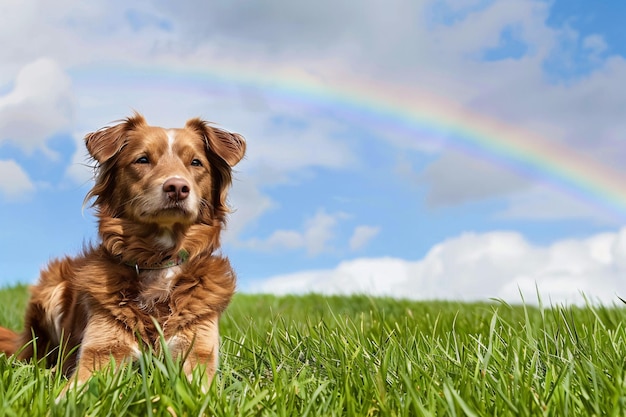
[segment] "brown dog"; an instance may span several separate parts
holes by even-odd
[[[140,354],[140,343],[160,351],[158,323],[171,355],[185,358],[184,370],[188,377],[199,364],[206,368],[206,387],[213,378],[218,362],[218,321],[235,291],[235,275],[227,259],[217,254],[228,208],[226,202],[227,191],[231,183],[231,169],[245,154],[245,141],[241,136],[213,127],[199,119],[190,119],[182,129],[167,129],[149,126],[141,115],[136,114],[114,126],[86,135],[86,147],[96,163],[95,185],[86,198],[93,198],[99,220],[100,243],[77,257],[52,261],[32,289],[25,320],[25,329],[20,336],[0,327],[0,349],[9,354],[18,352],[21,359],[47,357],[48,365],[55,364],[60,352],[64,357],[62,370],[80,384],[88,379],[92,372],[109,364],[112,359],[117,363]]]

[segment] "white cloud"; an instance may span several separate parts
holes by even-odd
[[[626,274],[626,227],[618,232],[598,234],[585,239],[573,239],[558,241],[548,246],[533,245],[517,232],[467,233],[434,246],[423,259],[412,261],[394,258],[364,258],[341,262],[335,269],[306,271],[272,277],[257,283],[250,290],[280,294],[316,292],[326,294],[365,293],[423,300],[436,299],[480,300],[499,298],[511,302],[521,302],[520,291],[528,303],[537,303],[536,287],[544,302],[584,303],[583,292],[591,301],[616,302],[618,295],[626,295],[623,278]]]
[[[233,1],[224,3],[188,2],[175,5],[168,2],[161,2],[159,6],[165,15],[169,16],[184,38],[189,40],[195,44],[212,43],[219,39],[226,48],[238,47],[252,53],[261,52],[281,56],[306,55],[325,55],[321,51],[331,51],[339,45],[353,42],[354,35],[365,36],[375,22],[389,24],[390,17],[403,17],[414,9],[423,7],[421,2],[392,1],[379,6],[375,3],[364,4],[357,0],[348,0],[341,2],[322,1],[299,4],[281,0],[271,0],[260,4],[243,1]]]
[[[340,212],[331,214],[327,213],[323,209],[319,209],[315,215],[305,221],[302,231],[290,230],[276,230],[265,239],[253,238],[238,243],[242,245],[253,249],[270,251],[278,249],[287,249],[291,250],[304,248],[309,256],[315,256],[332,249],[331,243],[335,236],[335,230],[337,225],[340,220],[348,217],[348,215]]]
[[[10,141],[28,153],[32,153],[36,149],[42,150],[50,157],[54,157],[54,153],[46,147],[46,142],[54,133],[70,132],[74,106],[70,78],[56,62],[50,59],[41,58],[23,67],[18,74],[12,91],[5,95],[0,97],[0,143],[4,141]]]
[[[251,289],[253,291],[280,294],[300,294],[312,292],[327,294],[341,294],[362,293],[384,295],[396,295],[394,288],[398,285],[402,285],[409,275],[412,264],[401,259],[389,258],[381,258],[369,259],[365,258],[341,262],[334,270],[317,270],[305,271],[273,277],[253,285]]]
[[[361,225],[356,227],[354,231],[352,236],[349,241],[350,250],[355,251],[361,249],[367,245],[380,231],[380,227],[371,226],[367,225]]]
[[[27,173],[22,168],[22,167],[13,160],[0,160],[0,195],[4,195],[6,199],[11,201],[16,200],[22,200],[28,197],[33,192],[35,188]]]

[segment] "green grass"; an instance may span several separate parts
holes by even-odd
[[[529,308],[498,303],[413,302],[362,297],[280,297],[238,294],[221,322],[222,344],[220,371],[208,394],[201,392],[199,378],[188,383],[177,364],[167,359],[145,355],[138,364],[96,374],[81,395],[71,392],[56,405],[55,400],[67,380],[37,364],[20,363],[0,355],[0,415],[17,416],[59,415],[214,416],[445,416],[509,416],[626,415],[626,332],[622,323],[626,318],[626,310],[620,307],[581,307]],[[24,306],[27,290],[21,287],[0,292],[0,323],[19,329],[20,323],[12,308]]]

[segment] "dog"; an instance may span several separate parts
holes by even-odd
[[[236,278],[228,259],[219,253],[220,238],[229,210],[226,199],[232,180],[232,168],[245,156],[246,142],[241,135],[220,129],[198,118],[188,120],[183,128],[167,129],[148,125],[140,113],[84,136],[86,147],[95,163],[95,184],[85,198],[85,204],[91,200],[98,220],[99,243],[87,246],[79,256],[53,260],[41,273],[38,283],[30,288],[30,297],[25,317],[25,327],[21,335],[0,327],[0,349],[8,355],[16,354],[19,359],[45,359],[48,366],[58,366],[77,385],[81,385],[97,370],[136,358],[147,347],[161,353],[163,339],[170,355],[183,360],[183,370],[190,380],[195,367],[204,369],[203,389],[208,389],[218,366],[219,335],[218,320],[234,295]]]

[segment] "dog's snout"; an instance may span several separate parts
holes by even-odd
[[[189,185],[187,181],[181,178],[169,178],[163,185],[163,191],[167,194],[169,198],[173,200],[178,201],[186,199],[189,195],[190,189]]]

